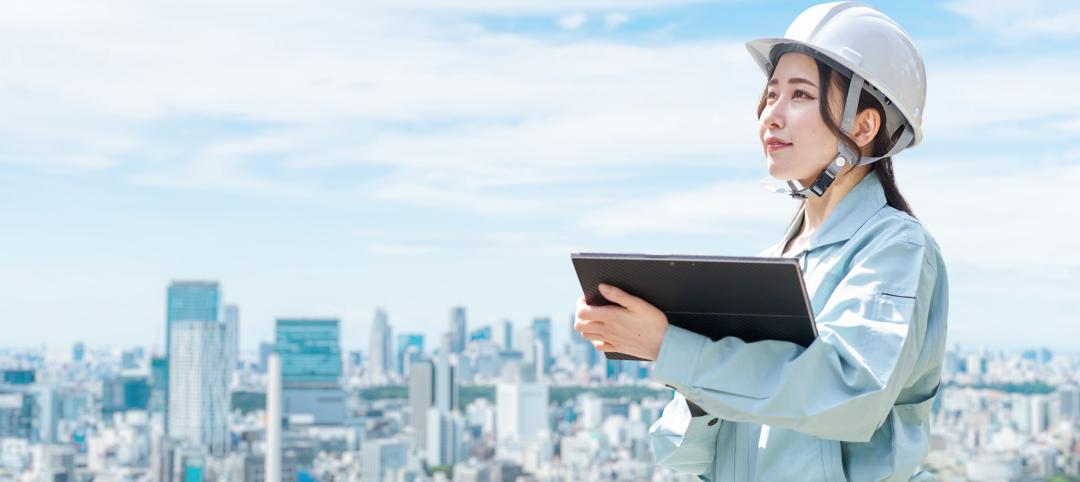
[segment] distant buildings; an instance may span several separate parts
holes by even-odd
[[[460,353],[464,351],[466,342],[467,327],[466,318],[466,309],[462,306],[451,308],[450,317],[450,353]]]
[[[373,321],[369,345],[369,369],[370,379],[373,383],[380,384],[386,383],[394,365],[394,355],[392,345],[392,330],[389,324],[387,312],[379,307],[376,311]]]
[[[342,424],[345,419],[345,394],[340,385],[342,368],[339,319],[327,319],[283,318],[276,320],[276,351],[281,356],[283,391],[283,412],[286,417],[294,415],[310,415],[316,425],[331,425]]]

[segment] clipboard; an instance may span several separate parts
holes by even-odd
[[[666,255],[618,253],[571,253],[571,259],[588,305],[599,306],[613,304],[600,294],[598,284],[606,283],[617,287],[652,304],[665,313],[670,323],[716,340],[728,336],[735,336],[748,343],[767,339],[788,341],[808,347],[818,335],[798,260],[791,258]],[[643,360],[637,357],[617,352],[605,352],[606,358],[616,360]]]

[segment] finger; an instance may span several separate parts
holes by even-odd
[[[597,341],[602,342],[607,341],[607,337],[603,333],[591,332],[584,332],[580,335],[584,338],[591,341]]]
[[[617,287],[604,283],[600,283],[599,288],[602,295],[607,299],[632,311],[638,311],[646,302],[640,298],[632,295]]]
[[[621,314],[624,309],[620,306],[590,306],[586,305],[579,308],[576,314],[576,318],[580,320],[599,321],[615,321]]]
[[[574,328],[577,332],[594,331],[598,331],[603,328],[604,322],[596,320],[580,320],[575,321]]]
[[[594,342],[594,347],[598,350],[604,352],[617,351],[614,346],[608,342],[600,341],[598,342]]]

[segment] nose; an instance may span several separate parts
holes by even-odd
[[[784,128],[784,117],[786,113],[786,101],[783,97],[777,99],[771,104],[767,104],[762,111],[759,122],[763,128],[774,130]]]

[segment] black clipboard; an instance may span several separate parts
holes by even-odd
[[[734,336],[748,342],[770,339],[789,341],[807,347],[818,336],[799,263],[793,258],[662,255],[606,253],[571,253],[571,259],[578,276],[587,304],[597,306],[613,304],[599,293],[598,284],[605,283],[618,287],[651,303],[666,314],[669,323],[717,340],[726,336]],[[614,352],[605,352],[606,358],[617,360],[642,360],[638,357]]]

